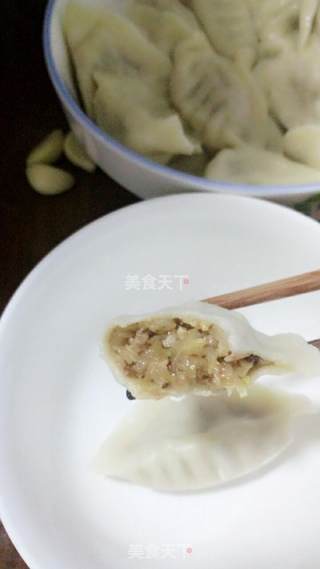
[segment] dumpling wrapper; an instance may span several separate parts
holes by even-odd
[[[189,36],[192,32],[199,29],[198,23],[192,12],[187,8],[175,0],[141,0],[139,1],[135,0],[128,5],[127,14],[134,23],[145,32],[151,42],[167,55],[172,56],[174,50],[178,43]]]
[[[260,43],[260,55],[274,55],[283,51],[302,49],[307,46],[314,32],[314,28],[317,28],[316,21],[319,10],[319,0],[248,0],[252,12]]]
[[[152,44],[142,32],[129,20],[104,7],[92,7],[80,5],[74,2],[69,2],[66,7],[63,19],[64,31],[72,60],[74,64],[77,78],[85,109],[89,116],[93,117],[93,98],[95,91],[94,72],[98,70],[113,73],[131,74],[138,69],[142,83],[146,76],[153,75],[168,81],[171,67],[169,58]]]
[[[320,171],[320,124],[318,125],[304,125],[293,128],[286,132],[283,138],[283,151],[288,157],[299,162],[307,165]]]
[[[210,150],[216,150],[224,147],[236,147],[244,143],[256,145],[258,147],[270,147],[278,143],[275,123],[268,114],[268,109],[265,95],[259,84],[255,79],[250,70],[240,63],[234,65],[234,76],[238,81],[238,89],[231,89],[228,94],[228,102],[220,109],[213,113],[204,132],[204,144]]]
[[[315,22],[319,8],[319,0],[301,0],[300,12],[299,23],[299,47],[302,48],[306,45],[312,33]]]
[[[109,133],[130,148],[148,156],[155,154],[181,154],[188,155],[201,152],[200,144],[186,134],[180,117],[169,104],[164,84],[154,77],[145,77],[143,82],[138,74],[113,74],[103,71],[99,71],[94,74],[97,88],[93,101],[94,115],[97,123],[102,129]]]
[[[251,14],[247,4],[245,0],[191,0],[191,5],[194,11],[205,31],[211,43],[218,53],[232,59],[240,59],[248,62],[249,66],[255,60],[257,51],[257,39]]]
[[[225,149],[218,153],[209,164],[206,170],[206,177],[210,179],[235,183],[242,183],[256,185],[272,185],[316,183],[320,182],[320,172],[306,165],[297,163],[278,153],[253,147],[245,146],[234,149]]]
[[[228,397],[224,395],[206,398],[189,396],[179,401],[170,400],[134,402],[132,411],[108,437],[99,452],[95,462],[98,473],[106,476],[129,481],[142,486],[164,491],[184,491],[199,490],[216,486],[236,479],[254,472],[271,462],[283,452],[294,439],[295,427],[297,416],[314,412],[311,404],[305,397],[289,395],[255,386],[251,388],[248,397],[241,399],[235,395]]]
[[[316,37],[303,50],[295,51],[291,49],[287,50],[275,57],[262,60],[255,69],[255,76],[265,93],[270,112],[284,128],[288,129],[307,124],[320,124],[320,68],[318,63],[320,58],[320,40]]]
[[[181,116],[188,122],[195,131],[201,134],[215,109],[220,107],[226,96],[226,90],[233,86],[233,75],[229,65],[215,53],[203,33],[195,33],[179,44],[174,53],[174,61],[170,85],[170,95]]]
[[[268,135],[266,141],[266,149],[270,150],[274,152],[283,153],[283,132],[280,128],[278,124],[269,116],[268,127]]]
[[[249,4],[254,22],[256,31],[259,41],[259,57],[272,56],[287,50],[290,51],[296,49],[298,45],[307,34],[306,23],[306,15],[300,13],[301,0],[247,0]],[[300,22],[303,30],[300,33]]]
[[[197,19],[193,13],[190,8],[189,2],[183,2],[180,0],[132,0],[132,4],[139,6],[144,6],[151,7],[155,9],[160,13],[170,13],[176,15],[179,19],[183,20],[186,25],[191,29],[199,29],[199,25]]]
[[[156,313],[139,316],[120,317],[111,322],[106,332],[103,344],[103,353],[116,379],[127,388],[136,399],[159,399],[172,396],[181,396],[191,393],[199,395],[215,394],[226,390],[229,394],[236,390],[241,396],[246,394],[248,385],[264,374],[277,374],[282,375],[292,373],[308,376],[320,374],[320,352],[296,334],[281,334],[269,336],[254,329],[242,314],[203,302],[197,302],[166,309]]]
[[[210,150],[214,150],[229,146],[237,145],[243,141],[261,146],[265,144],[269,134],[267,107],[264,94],[260,87],[248,70],[219,55],[215,52],[203,33],[195,33],[187,39],[179,43],[175,51],[170,86],[170,91],[173,102],[182,116]]]

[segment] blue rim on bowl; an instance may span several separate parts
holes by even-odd
[[[291,195],[293,197],[300,194],[304,194],[308,195],[320,192],[320,182],[312,184],[282,185],[264,185],[259,186],[221,181],[212,181],[202,177],[184,173],[169,167],[152,161],[117,141],[97,126],[82,109],[70,94],[61,77],[55,63],[51,47],[51,27],[52,17],[55,6],[57,0],[49,0],[45,13],[43,35],[43,43],[46,65],[53,85],[57,93],[63,100],[66,107],[71,115],[85,128],[119,153],[134,161],[142,166],[151,167],[155,171],[161,174],[169,174],[171,178],[181,182],[186,181],[188,186],[197,185],[201,180],[201,185],[204,190],[211,191],[224,190],[247,195],[253,195],[259,197],[259,192],[262,197],[279,198]]]

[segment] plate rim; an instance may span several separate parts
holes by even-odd
[[[0,349],[1,347],[1,341],[2,329],[15,305],[19,301],[19,297],[23,294],[33,279],[38,275],[60,250],[60,249],[69,244],[83,233],[89,230],[95,225],[102,223],[107,218],[114,218],[121,215],[126,211],[130,209],[143,209],[151,204],[160,202],[193,199],[196,195],[198,199],[206,199],[222,201],[226,200],[231,201],[252,202],[264,208],[274,209],[274,208],[283,210],[288,214],[315,226],[320,227],[320,223],[313,218],[293,208],[293,207],[254,196],[247,196],[231,194],[213,194],[206,192],[200,192],[194,191],[192,192],[172,194],[139,201],[116,209],[101,216],[89,222],[73,232],[56,245],[45,254],[26,275],[9,298],[4,308],[0,317]]]

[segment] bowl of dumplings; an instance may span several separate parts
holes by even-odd
[[[165,194],[189,191],[228,192],[292,202],[299,201],[320,191],[320,11],[318,0],[95,0],[53,0],[48,4],[44,29],[44,47],[49,74],[72,129],[96,164],[120,184],[140,197],[149,198]]]

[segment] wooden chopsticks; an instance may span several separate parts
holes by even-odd
[[[215,304],[230,309],[240,308],[274,300],[291,297],[297,295],[318,290],[320,290],[320,270],[309,272],[296,276],[271,282],[241,290],[205,299],[204,302]],[[309,343],[320,349],[320,338]]]
[[[210,298],[205,299],[204,302],[215,304],[230,309],[234,309],[249,306],[256,304],[293,296],[313,291],[320,290],[320,270],[304,273],[300,275],[260,285]]]

